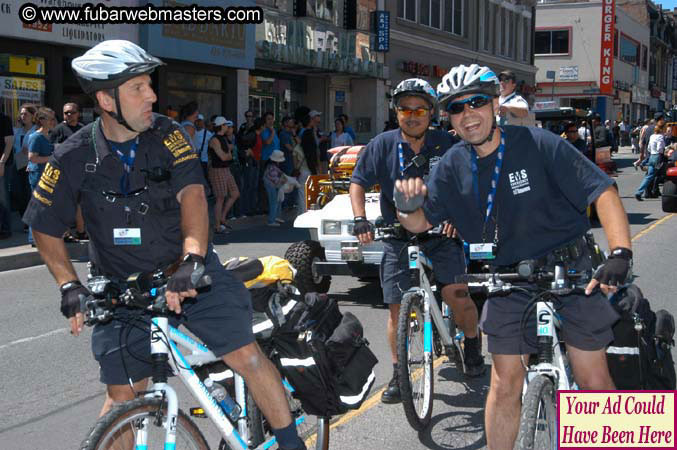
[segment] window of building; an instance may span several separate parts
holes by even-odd
[[[501,26],[500,27],[500,33],[499,35],[501,40],[500,45],[500,54],[505,56],[506,52],[507,37],[506,14],[506,10],[503,8],[501,8],[499,13]]]
[[[424,25],[439,29],[441,28],[441,24],[440,5],[442,0],[419,0],[420,23]]]
[[[463,20],[466,0],[444,0],[444,30],[448,32],[462,36],[464,35]]]
[[[18,119],[20,106],[25,103],[33,103],[39,105],[45,105],[45,76],[46,70],[44,58],[24,55],[0,54],[0,73],[3,79],[3,88],[0,92],[0,105],[7,116],[9,116],[14,125]]]
[[[307,0],[307,9],[308,15],[319,19],[326,20],[338,25],[337,3],[336,0]]]
[[[648,47],[643,45],[642,48],[642,69],[646,71],[647,69]]]
[[[210,117],[213,115],[219,115],[223,113],[223,96],[225,92],[222,86],[222,77],[209,75],[201,75],[194,73],[172,72],[168,72],[167,77],[167,84],[169,92],[168,104],[175,108],[179,108],[190,101],[194,100],[198,103],[200,112],[206,117]]]
[[[398,0],[398,17],[408,20],[412,21],[416,21],[416,0]]]
[[[619,55],[619,59],[629,64],[635,65],[639,65],[640,59],[641,58],[640,51],[641,46],[638,42],[622,33],[620,35]]]
[[[570,52],[569,46],[570,30],[568,29],[561,30],[537,30],[535,34],[535,54],[540,55],[546,55],[551,54],[555,55],[560,54],[569,54]]]
[[[489,30],[491,30],[491,5],[489,4],[489,0],[481,0],[481,22],[482,26],[481,31],[480,38],[482,41],[481,48],[485,51],[490,51],[490,36],[491,34]]]

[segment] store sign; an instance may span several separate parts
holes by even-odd
[[[376,51],[381,52],[385,52],[389,51],[390,25],[390,15],[389,11],[375,11],[374,14],[375,19],[376,41]]]
[[[25,101],[42,102],[45,91],[45,83],[43,79],[18,77],[0,77],[0,98],[15,98],[19,100]]]
[[[604,95],[613,95],[613,65],[614,59],[613,54],[615,19],[615,0],[603,0],[602,5],[601,51],[600,62],[600,93]]]
[[[255,25],[249,25],[218,23],[197,23],[195,24],[159,24],[145,25],[142,30],[141,39],[141,45],[155,56],[230,67],[253,69],[255,56]],[[184,0],[180,1],[168,0],[149,0],[157,6],[188,6],[195,4],[202,6],[218,6],[223,8],[245,6],[255,7],[255,0]]]
[[[559,77],[560,81],[577,81],[579,76],[579,66],[565,66],[559,68]]]
[[[650,95],[650,91],[646,89],[641,89],[636,86],[632,86],[632,102],[645,105],[649,105],[650,100],[651,96]]]
[[[51,44],[61,44],[86,47],[91,47],[104,40],[117,39],[123,39],[139,43],[139,24],[90,24],[86,23],[46,24],[39,23],[29,24],[22,24],[18,14],[20,6],[27,2],[17,0],[11,1],[5,0],[0,3],[0,29],[3,37],[14,37],[23,39],[47,42]],[[88,3],[98,3],[91,0],[80,0],[54,1],[42,0],[31,2],[40,6],[63,6],[78,7]],[[119,7],[138,6],[139,0],[108,0],[105,5]]]
[[[630,83],[620,80],[615,80],[613,84],[614,88],[626,91],[630,91],[631,87]]]
[[[414,75],[421,76],[430,76],[430,65],[419,63],[412,61],[401,61],[401,71],[407,73]]]

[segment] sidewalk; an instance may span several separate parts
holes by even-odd
[[[4,240],[0,240],[0,272],[34,266],[42,265],[43,261],[36,248],[32,247],[27,243],[28,233],[23,231],[23,224],[19,218],[18,213],[12,212],[12,236]],[[241,231],[255,226],[264,225],[267,221],[266,215],[257,215],[228,221],[228,225],[235,231]],[[88,241],[80,243],[66,243],[72,261],[88,261]],[[286,219],[292,219],[295,215],[294,211],[282,211],[282,217]]]

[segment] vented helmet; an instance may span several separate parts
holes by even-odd
[[[400,82],[392,92],[392,108],[397,107],[402,97],[409,96],[416,96],[422,98],[428,102],[433,110],[437,107],[437,94],[430,84],[425,80],[418,78],[409,78],[411,79],[406,79]]]
[[[98,44],[89,50],[83,55],[74,59],[71,66],[84,92],[90,95],[99,90],[111,89],[119,86],[130,79],[140,75],[152,73],[155,68],[164,64],[161,60],[148,54],[145,50],[133,43],[125,40],[108,40]]]
[[[500,88],[499,79],[491,69],[485,66],[480,66],[475,63],[469,66],[461,65],[452,68],[442,79],[437,88],[437,92],[440,103],[444,106],[448,102],[458,97],[473,93],[481,93],[495,97],[499,96],[499,90]]]

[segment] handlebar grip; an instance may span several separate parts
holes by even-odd
[[[420,194],[412,197],[407,198],[404,193],[399,190],[395,187],[393,193],[393,197],[394,203],[396,208],[403,213],[411,213],[417,210],[422,207],[425,199],[424,195]]]
[[[211,286],[212,280],[210,276],[208,275],[203,275],[198,281],[195,286],[195,289],[200,289],[205,288]]]

